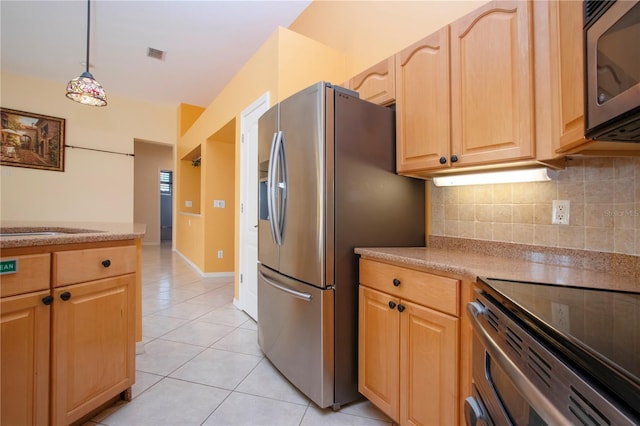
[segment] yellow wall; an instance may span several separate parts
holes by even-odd
[[[206,144],[206,156],[203,162],[203,171],[206,177],[203,186],[205,190],[203,205],[203,212],[205,216],[205,241],[204,252],[205,270],[220,273],[233,273],[235,261],[234,244],[234,231],[236,227],[234,182],[235,178],[235,146],[236,120],[233,119],[212,137]],[[224,201],[225,208],[214,208],[214,200]],[[218,258],[218,250],[223,250],[223,258]]]
[[[193,266],[203,273],[204,257],[204,228],[202,215],[195,215],[178,211],[175,215],[175,227],[180,230],[180,235],[175,231],[176,239],[174,243],[175,249]]]
[[[413,1],[390,0],[380,1],[352,1],[314,0],[288,28],[347,54],[347,72],[350,77],[392,55],[409,45],[434,32],[443,26],[470,12],[487,1],[443,0]]]
[[[177,158],[183,158],[198,146],[202,147],[203,165],[201,211],[204,216],[202,220],[192,220],[189,228],[187,219],[176,222],[176,249],[206,274],[224,273],[237,270],[238,226],[234,218],[239,217],[239,159],[240,145],[236,142],[240,140],[239,127],[241,112],[264,93],[269,91],[272,104],[297,91],[320,80],[335,82],[343,80],[346,76],[344,54],[306,37],[283,28],[278,28],[186,132],[179,140]],[[223,212],[212,208],[215,196],[211,190],[214,184],[205,162],[211,163],[218,155],[233,162],[233,178],[227,184],[227,189],[232,189],[228,196],[232,203],[227,203],[226,214],[221,222],[211,226],[209,219]],[[233,157],[229,151],[222,153],[224,144],[210,143],[221,139],[233,146]],[[217,259],[217,247],[231,247],[232,255],[224,248],[225,255],[223,259]],[[233,233],[210,236],[214,229],[227,229],[233,229]],[[180,181],[177,186],[179,191],[186,190]],[[198,242],[202,235],[206,235],[206,241]],[[219,135],[227,134],[232,130],[233,137]],[[179,194],[177,199],[183,199],[183,195]],[[226,127],[232,122],[234,127]],[[177,181],[183,178],[179,175]]]
[[[177,186],[180,195],[176,204],[176,210],[179,212],[194,214],[201,214],[201,193],[202,165],[196,167],[191,159],[182,159],[178,161],[178,168],[180,180]],[[188,206],[189,201],[192,204]]]
[[[133,222],[134,218],[134,157],[69,148],[65,152],[65,172],[59,172],[4,166],[0,166],[1,173],[0,218],[5,220]],[[158,142],[171,146],[175,145],[177,132],[175,106],[154,104],[117,96],[109,96],[109,105],[105,108],[88,107],[68,100],[64,95],[65,82],[56,82],[34,79],[27,76],[1,72],[2,107],[58,117],[66,120],[66,144],[134,154],[134,139]]]
[[[178,125],[179,137],[183,136],[184,134],[205,110],[205,108],[189,104],[181,103],[178,109]]]

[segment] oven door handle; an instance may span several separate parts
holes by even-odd
[[[485,349],[494,360],[506,373],[513,384],[527,401],[547,424],[565,424],[568,420],[563,414],[550,403],[546,396],[524,375],[516,365],[504,351],[491,337],[480,321],[480,317],[486,316],[487,309],[478,302],[471,302],[467,304],[467,311],[471,319],[472,325],[481,341]]]

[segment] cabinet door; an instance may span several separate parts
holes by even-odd
[[[533,97],[531,23],[531,2],[505,1],[490,2],[451,24],[452,155],[457,156],[456,166],[483,164],[533,158],[535,153],[533,123]]]
[[[22,295],[4,298],[0,301],[1,333],[1,369],[0,373],[1,391],[1,408],[0,425],[48,425],[49,391],[49,362],[50,306],[43,304],[43,298],[49,295],[49,290]]]
[[[394,56],[382,61],[350,79],[348,83],[348,88],[359,93],[360,98],[380,105],[387,105],[392,104],[395,100],[395,66]]]
[[[449,425],[458,424],[458,319],[416,304],[402,300],[400,304],[404,307],[400,315],[400,425]]]
[[[402,173],[430,169],[449,167],[450,145],[449,44],[449,28],[448,26],[399,52],[396,56],[396,94],[397,172]]]
[[[399,300],[384,293],[361,286],[359,286],[359,325],[358,344],[359,350],[358,361],[358,391],[397,423],[399,418],[399,319],[398,310],[389,306],[398,306]]]
[[[562,152],[585,142],[584,133],[584,71],[582,66],[584,58],[583,41],[583,2],[561,1],[550,2],[551,15],[557,17],[552,23],[556,27],[551,29],[552,41],[555,41],[557,52],[552,59],[551,63],[556,65],[554,70],[559,77],[559,90],[553,92],[558,96],[559,115],[559,144],[557,151]]]
[[[134,331],[135,273],[123,276],[58,288],[53,291],[54,303],[52,321],[52,419],[54,424],[70,424],[131,386],[134,381],[135,362]]]

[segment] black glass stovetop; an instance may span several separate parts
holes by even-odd
[[[640,293],[504,280],[478,277],[478,285],[535,334],[542,343],[564,358],[566,362],[600,384],[604,390],[620,400],[636,412],[640,412]]]

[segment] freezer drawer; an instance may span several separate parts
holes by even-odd
[[[332,289],[323,290],[286,277],[262,265],[258,265],[258,338],[260,347],[267,357],[295,386],[320,407],[328,407],[334,404],[334,294]]]

